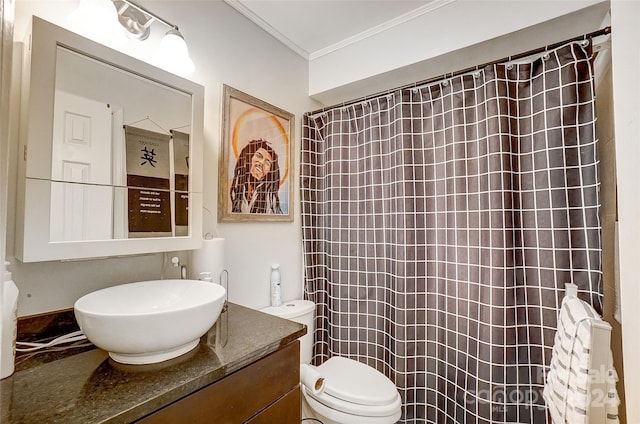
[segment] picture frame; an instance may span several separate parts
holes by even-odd
[[[293,114],[225,84],[223,88],[222,143],[219,161],[218,222],[286,221],[293,221],[294,206],[293,201],[293,162],[295,127]]]

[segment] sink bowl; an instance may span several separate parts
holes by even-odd
[[[75,316],[80,328],[91,342],[98,347],[107,351],[113,360],[126,364],[149,364],[168,360],[188,352],[197,346],[200,338],[211,328],[219,316],[224,305],[226,291],[221,285],[205,281],[175,279],[137,282],[110,287],[87,294],[76,301],[74,307]]]

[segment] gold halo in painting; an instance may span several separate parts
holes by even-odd
[[[235,121],[232,131],[231,142],[235,159],[238,159],[239,153],[250,140],[261,138],[269,143],[279,157],[277,158],[284,158],[284,167],[281,166],[281,170],[280,187],[286,182],[289,170],[289,140],[287,131],[278,117],[257,108],[249,108],[241,113]],[[256,131],[256,123],[259,123],[260,131]],[[283,161],[279,161],[279,165],[282,165]]]

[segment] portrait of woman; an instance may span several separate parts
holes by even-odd
[[[223,137],[222,151],[219,171],[218,216],[219,221],[293,221],[293,213],[289,204],[292,198],[291,159],[293,150],[291,138],[294,133],[293,115],[285,111],[224,84]]]

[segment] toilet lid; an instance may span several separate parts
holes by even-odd
[[[333,357],[318,367],[319,372],[325,377],[325,383],[324,392],[332,396],[346,401],[363,405],[387,405],[394,402],[398,397],[398,392],[396,386],[384,375],[372,367],[354,360],[342,357]]]

